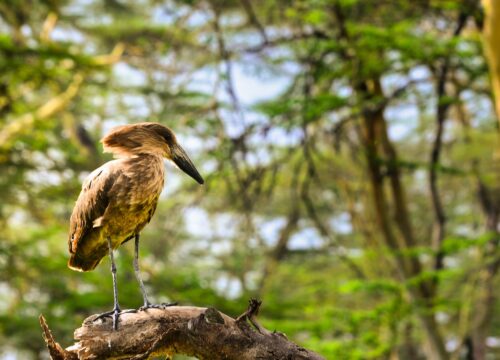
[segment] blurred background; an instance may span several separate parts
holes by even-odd
[[[47,359],[37,317],[43,312],[58,341],[64,346],[72,344],[73,331],[86,317],[112,308],[112,289],[108,258],[93,272],[79,274],[66,268],[68,219],[84,178],[111,157],[103,154],[99,139],[115,125],[155,120],[173,128],[207,182],[202,187],[168,163],[166,183],[156,214],[141,236],[142,273],[153,300],[215,307],[233,317],[243,313],[251,296],[263,299],[260,319],[265,327],[286,333],[292,340],[331,359],[499,359],[500,355],[499,279],[500,147],[492,81],[500,81],[498,70],[489,70],[500,50],[489,39],[492,0],[476,1],[266,0],[185,1],[163,0],[13,0],[0,3],[0,359]],[[121,307],[138,308],[142,301],[132,268],[133,243],[128,243],[116,252]]]

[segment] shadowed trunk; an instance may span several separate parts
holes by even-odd
[[[399,275],[404,281],[418,276],[421,272],[421,265],[416,257],[406,258],[402,252],[416,246],[400,172],[397,153],[388,136],[386,122],[383,112],[385,108],[381,107],[374,110],[367,109],[363,114],[364,126],[364,141],[372,192],[372,197],[375,216],[382,235],[387,246],[395,251],[394,255],[397,262]],[[444,342],[432,313],[427,310],[432,307],[433,291],[427,282],[421,281],[415,286],[410,286],[408,290],[413,302],[424,308],[419,310],[418,315],[430,345],[432,358],[441,360],[448,359],[448,355],[445,349]],[[377,79],[371,82],[361,85],[360,89],[365,95],[368,101],[372,98],[383,97],[380,81]],[[388,179],[391,198],[388,197],[384,184],[385,177]],[[393,220],[389,215],[393,212]]]

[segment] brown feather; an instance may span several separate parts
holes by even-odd
[[[171,149],[170,144],[174,145],[177,144],[175,134],[168,128],[159,124],[146,122],[135,124],[119,126],[115,128],[101,140],[104,148],[104,152],[109,152],[119,157],[135,155],[141,153],[156,154],[163,156],[168,157]]]
[[[151,219],[155,211],[158,199],[164,184],[164,156],[172,161],[201,184],[203,180],[183,149],[178,145],[174,133],[165,126],[154,123],[140,123],[117,127],[101,140],[105,152],[112,152],[118,159],[108,162],[91,173],[85,181],[72,213],[70,222],[69,243],[70,258],[67,265],[71,268],[80,271],[88,271],[94,269],[108,252],[107,238],[111,240],[112,247],[115,248],[138,234]]]
[[[127,239],[141,231],[151,218],[164,183],[164,167],[162,158],[154,155],[142,155],[135,158],[126,158],[110,161],[92,173],[85,182],[72,214],[70,222],[69,250],[71,255],[68,265],[72,269],[84,271],[92,270],[108,252],[106,241],[107,237],[111,237],[113,247],[117,247]]]

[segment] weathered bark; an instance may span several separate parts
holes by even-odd
[[[43,317],[39,317],[49,352],[53,360],[94,359],[148,359],[154,356],[165,356],[170,357],[175,354],[183,354],[211,360],[224,359],[244,360],[257,359],[303,359],[320,360],[322,357],[287,340],[286,335],[276,332],[270,332],[262,327],[255,318],[260,305],[259,301],[251,300],[248,310],[236,319],[221,313],[215,309],[185,306],[178,306],[121,314],[118,330],[113,331],[111,319],[94,321],[96,314],[84,320],[83,326],[75,330],[75,344],[65,349],[56,343]]]

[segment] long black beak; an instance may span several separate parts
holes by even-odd
[[[183,171],[194,179],[200,184],[204,184],[204,180],[197,170],[196,168],[186,153],[183,148],[178,145],[174,145],[172,151],[172,161]]]

